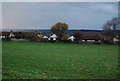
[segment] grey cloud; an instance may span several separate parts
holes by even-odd
[[[101,26],[108,20],[115,16],[117,16],[117,3],[104,3],[96,2],[98,3],[92,2],[87,3],[81,2],[77,2],[79,3],[74,2],[68,3],[70,2],[64,3],[51,3],[53,2],[47,3],[41,2],[35,3],[37,2],[15,3],[11,3],[7,2],[9,3],[3,3],[3,28],[21,28],[21,29],[25,28],[25,29],[29,28],[33,28],[48,29],[54,24],[59,21],[64,22],[68,24],[70,29],[80,29],[78,28],[87,29],[101,29]]]
[[[0,30],[2,30],[2,2],[0,2]]]

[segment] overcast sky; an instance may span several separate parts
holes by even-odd
[[[102,26],[107,22],[105,21],[112,19],[110,18],[117,17],[118,15],[118,3],[116,2],[79,2],[3,2],[2,5],[2,25],[3,29],[40,29],[48,29],[57,22],[64,22],[69,25],[69,29],[102,29]]]
[[[2,3],[0,1],[0,32],[2,29]]]

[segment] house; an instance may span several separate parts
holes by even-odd
[[[54,34],[52,35],[47,39],[49,40],[56,41],[58,37],[56,36],[58,35]]]
[[[40,38],[43,36],[41,34],[37,33],[35,33],[32,39],[32,41],[40,41]]]
[[[9,37],[10,33],[11,32],[2,32],[2,36]]]
[[[82,38],[82,42],[93,43],[100,43],[101,41],[101,37],[99,33],[82,33],[81,40]]]
[[[42,42],[48,42],[48,38],[50,37],[47,36],[42,36],[40,40]]]
[[[9,40],[10,39],[9,35],[10,37],[10,32],[1,32],[1,34],[0,38],[3,40]]]
[[[72,43],[74,41],[75,37],[73,36],[71,36],[67,39],[70,40]]]
[[[1,41],[4,37],[5,39],[5,36],[2,36],[2,32],[0,32],[0,39]]]
[[[48,39],[48,37],[47,36],[43,36],[43,39]]]
[[[113,43],[115,44],[119,44],[120,43],[119,36],[115,36],[113,39]]]
[[[1,39],[5,39],[5,36],[0,36]]]
[[[9,35],[10,38],[14,38],[15,36],[12,31],[11,31]]]
[[[37,33],[35,33],[35,37],[38,38],[36,37],[41,38],[39,37],[43,36]]]

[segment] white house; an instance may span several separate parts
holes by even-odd
[[[47,36],[43,36],[44,39],[48,39],[48,37]]]
[[[118,42],[119,41],[115,36],[113,39],[114,42]]]
[[[14,37],[14,34],[10,33],[9,37]]]
[[[4,36],[0,36],[1,39],[6,37]]]
[[[53,41],[57,40],[58,36],[57,38],[56,34],[51,35],[48,39],[49,40],[55,40]]]
[[[75,38],[74,36],[71,36],[67,39],[70,40],[73,42]]]

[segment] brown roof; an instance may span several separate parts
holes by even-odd
[[[2,32],[0,32],[0,37],[2,34]]]
[[[82,33],[82,39],[87,40],[100,40],[100,34],[98,33]]]
[[[2,35],[5,36],[9,36],[10,34],[10,32],[2,32]]]

